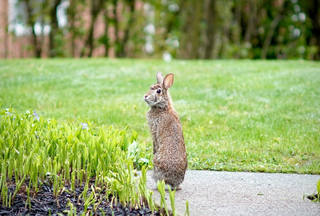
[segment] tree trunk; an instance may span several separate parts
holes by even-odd
[[[76,57],[76,39],[77,35],[76,31],[77,31],[75,23],[76,21],[76,16],[78,11],[76,10],[78,9],[77,4],[77,0],[69,0],[69,4],[70,4],[68,8],[67,9],[68,18],[68,22],[70,26],[69,29],[70,33],[70,37],[71,41],[70,40],[71,46],[71,55],[72,57]]]
[[[186,20],[183,26],[182,30],[181,45],[179,50],[179,54],[181,58],[191,59],[195,59],[199,58],[200,54],[201,34],[201,26],[198,24],[201,22],[202,16],[203,2],[201,1],[194,0],[192,1],[188,1],[187,4],[185,13],[182,17]]]
[[[42,4],[41,2],[41,11],[42,11],[39,19],[41,27],[40,43],[40,47],[44,47],[43,44],[44,46],[45,37],[44,33],[45,19],[44,21],[45,17],[45,12],[47,3],[45,0]]]
[[[267,54],[269,46],[270,46],[272,37],[273,37],[275,30],[278,24],[281,20],[283,16],[281,15],[277,15],[274,20],[273,20],[271,24],[267,35],[265,40],[264,41],[261,54],[260,57],[262,59],[266,59]]]
[[[89,48],[88,57],[92,57],[93,50],[94,46],[94,28],[95,22],[97,17],[95,16],[92,21],[89,31],[88,39],[87,40],[87,44]]]
[[[239,49],[235,52],[234,57],[238,59],[242,56],[240,56],[241,36],[241,30],[242,32],[241,26],[241,22],[242,16],[241,18],[242,5],[242,1],[240,0],[236,0],[235,11],[234,16],[236,28],[234,31],[236,31],[234,35],[234,43],[238,48]]]
[[[89,32],[83,48],[81,52],[81,57],[84,57],[85,55],[86,49],[88,46],[88,57],[92,57],[92,55],[94,47],[94,33],[95,23],[99,14],[102,9],[104,4],[104,0],[92,0],[91,5],[91,19],[90,23]]]
[[[249,2],[250,6],[250,17],[248,23],[247,29],[245,33],[244,40],[246,42],[250,42],[251,40],[251,38],[255,30],[256,21],[257,15],[257,4],[255,0],[251,0],[253,1]]]
[[[211,59],[212,57],[213,50],[214,46],[214,38],[216,27],[217,18],[216,5],[216,0],[209,0],[208,4],[207,15],[207,19],[206,38],[205,54],[204,58],[207,59]]]
[[[287,9],[289,6],[289,1],[287,0],[285,0],[283,5],[279,10],[278,14],[273,20],[271,24],[266,37],[263,43],[262,49],[260,57],[262,59],[266,59],[268,50],[271,43],[271,41],[274,35],[274,33],[279,23],[283,18],[286,13],[287,13]]]
[[[35,21],[33,17],[33,10],[32,5],[31,7],[32,1],[30,0],[24,0],[25,5],[27,10],[26,9],[27,17],[27,24],[31,27],[32,31],[32,42],[34,49],[34,54],[36,58],[41,58],[42,49],[41,44],[38,43],[38,39],[35,30]]]
[[[104,17],[104,33],[103,44],[105,49],[105,53],[104,56],[107,57],[108,57],[109,49],[109,15],[106,7]]]
[[[92,57],[93,47],[93,41],[94,25],[96,20],[96,16],[92,16],[91,19],[90,25],[87,38],[85,41],[85,44],[83,48],[81,53],[81,57],[84,57],[86,54],[86,48],[88,47],[89,50],[87,55],[88,57]]]
[[[34,23],[32,25],[32,38],[33,44],[35,48],[35,57],[37,58],[41,58],[42,50],[42,49],[39,43],[38,44],[38,39],[35,32]]]
[[[135,13],[135,0],[131,0],[127,3],[129,3],[130,12],[130,16],[128,22],[127,27],[124,31],[124,36],[120,46],[119,55],[118,57],[126,57],[126,55],[125,48],[129,38],[130,29],[132,28],[135,18],[134,19]]]
[[[113,14],[114,18],[113,20],[115,32],[115,39],[114,43],[115,55],[117,57],[119,57],[120,44],[119,27],[117,12],[117,6],[118,6],[117,2],[118,2],[117,0],[113,0]]]
[[[311,31],[313,36],[316,40],[316,44],[318,48],[316,55],[314,56],[315,60],[320,60],[320,8],[320,0],[312,0],[314,1],[310,1],[309,14],[310,18],[312,21],[312,27],[313,27]]]
[[[57,53],[56,50],[55,38],[58,30],[58,24],[57,13],[57,9],[59,5],[61,2],[61,0],[54,0],[53,3],[52,7],[50,8],[49,17],[50,15],[51,25],[51,30],[49,36],[49,57],[55,57]]]
[[[5,13],[3,15],[5,19],[5,25],[3,26],[4,30],[4,40],[3,38],[4,46],[4,56],[2,57],[7,58],[8,56],[8,18],[7,20],[8,16],[8,10],[5,10]],[[8,2],[3,3],[5,4],[4,7],[7,8],[8,8]]]

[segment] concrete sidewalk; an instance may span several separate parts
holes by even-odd
[[[320,203],[314,203],[307,199],[303,200],[303,194],[313,194],[316,190],[316,184],[320,179],[320,175],[308,175],[290,174],[268,173],[230,172],[202,171],[187,170],[185,180],[182,185],[182,190],[177,191],[175,197],[177,215],[184,215],[186,208],[186,199],[189,203],[190,216],[197,216],[226,215],[291,215],[309,215],[320,216]],[[152,171],[149,171],[147,175],[148,179],[147,186],[154,191],[154,197],[157,203],[160,204],[159,193],[156,188],[156,184],[151,177]],[[167,194],[167,205],[171,206],[168,191]]]

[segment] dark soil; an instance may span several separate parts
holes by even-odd
[[[69,185],[65,185],[65,190],[56,197],[54,197],[52,184],[48,181],[41,185],[38,192],[30,191],[30,198],[31,208],[29,208],[28,195],[27,197],[26,186],[29,184],[27,179],[21,187],[11,207],[6,207],[0,206],[0,215],[33,215],[37,216],[44,215],[50,215],[54,216],[60,214],[67,215],[70,210],[69,202],[71,202],[76,209],[77,215],[84,213],[87,215],[116,215],[114,216],[152,215],[151,209],[141,206],[141,208],[126,207],[120,204],[116,198],[112,198],[112,196],[106,197],[106,194],[102,190],[95,203],[100,203],[94,210],[94,205],[90,205],[85,213],[83,200],[78,198],[84,189],[85,186],[77,187],[74,194]],[[9,186],[9,193],[14,193],[15,188],[14,177]],[[90,181],[89,189],[93,185],[94,185],[94,181]],[[160,212],[154,212],[154,215],[160,215]],[[91,193],[91,188],[88,191],[88,197]]]

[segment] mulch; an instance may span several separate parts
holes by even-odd
[[[6,207],[0,206],[0,215],[28,215],[32,216],[49,215],[55,216],[59,213],[66,216],[70,210],[69,202],[71,202],[76,209],[77,216],[78,215],[85,213],[85,215],[108,215],[123,216],[152,215],[151,210],[146,206],[131,208],[130,207],[121,205],[116,198],[110,195],[106,198],[106,194],[102,190],[95,203],[100,203],[98,206],[90,205],[85,212],[83,200],[78,198],[84,190],[84,185],[75,189],[75,193],[74,194],[69,185],[65,185],[65,190],[56,197],[53,194],[53,184],[49,181],[45,181],[40,187],[38,192],[30,191],[30,199],[31,207],[30,209],[26,188],[29,182],[27,179],[21,187],[15,198],[11,207]],[[15,183],[14,176],[8,187],[9,193],[14,193],[16,187]],[[91,192],[91,185],[94,185],[94,180],[90,180],[90,185],[87,194],[89,196]],[[160,215],[160,212],[154,212],[154,215]]]

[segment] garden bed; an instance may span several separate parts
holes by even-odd
[[[53,191],[53,183],[50,181],[46,181],[39,187],[39,191],[36,193],[33,189],[29,193],[29,199],[27,189],[29,180],[22,184],[19,191],[16,196],[11,207],[6,207],[0,206],[0,215],[56,215],[60,214],[65,215],[125,215],[152,215],[152,211],[148,207],[143,205],[132,207],[121,204],[117,198],[111,195],[107,195],[104,190],[95,186],[95,180],[92,178],[89,183],[89,188],[87,192],[88,197],[94,192],[91,190],[95,188],[95,198],[94,202],[87,206],[83,199],[79,198],[85,189],[84,183],[81,187],[76,187],[73,193],[71,186],[66,185],[57,197],[54,196]],[[14,176],[8,186],[9,193],[13,194],[16,188]],[[160,212],[153,211],[154,215],[160,215]]]
[[[74,215],[149,215],[157,209],[152,199],[152,192],[146,188],[147,159],[141,158],[141,152],[136,139],[138,135],[134,131],[127,135],[127,128],[121,131],[110,126],[92,127],[89,123],[79,122],[65,123],[58,124],[54,118],[45,119],[30,111],[21,114],[12,109],[1,109],[0,114],[0,215],[57,215],[61,214]],[[141,176],[136,175],[137,167],[141,168]]]

